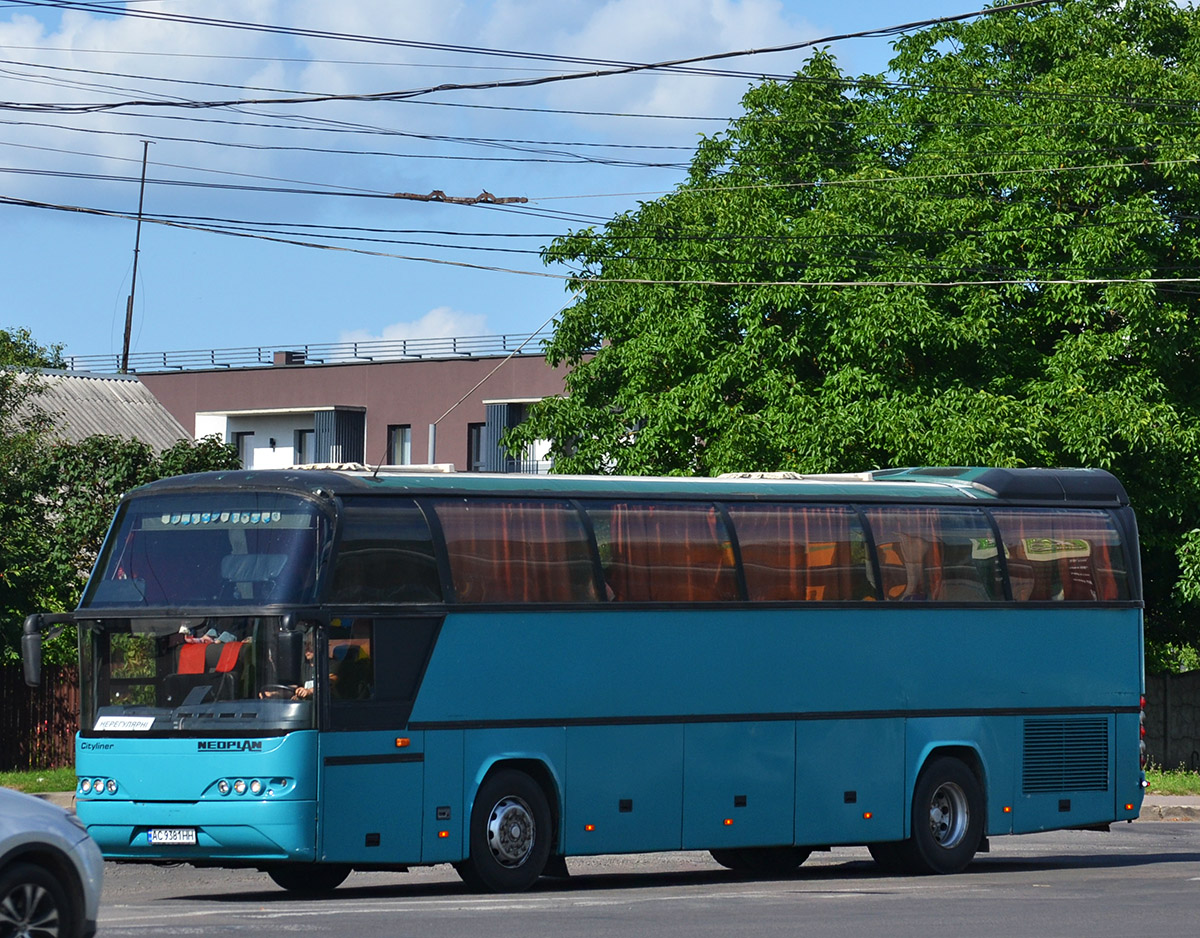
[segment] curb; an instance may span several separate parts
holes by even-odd
[[[1153,821],[1200,821],[1200,806],[1194,805],[1153,805],[1143,804],[1138,820]]]
[[[51,792],[33,793],[33,797],[49,802],[69,811],[74,811],[75,792]]]

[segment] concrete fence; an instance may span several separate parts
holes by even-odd
[[[1146,679],[1146,741],[1148,753],[1152,762],[1164,768],[1184,767],[1200,772],[1200,670],[1178,674],[1148,675]]]

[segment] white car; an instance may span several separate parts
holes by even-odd
[[[96,933],[104,863],[100,851],[74,814],[43,800],[5,788],[0,788],[0,935],[14,935],[23,938],[92,938]]]

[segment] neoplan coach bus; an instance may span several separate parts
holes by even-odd
[[[77,812],[108,858],[265,869],[285,889],[333,889],[349,872],[451,862],[470,885],[487,890],[523,890],[543,874],[566,874],[564,857],[702,848],[733,870],[788,871],[830,845],[863,845],[889,871],[960,872],[994,835],[1103,825],[1137,817],[1141,802],[1142,611],[1136,527],[1124,488],[1103,470],[897,469],[850,475],[704,479],[455,475],[309,469],[198,474],[164,480],[136,489],[123,500],[78,609],[66,618],[78,629],[82,710],[77,745]],[[38,679],[42,631],[55,617],[30,616],[24,638],[28,680]]]

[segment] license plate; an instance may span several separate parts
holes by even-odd
[[[195,845],[197,841],[197,831],[193,828],[162,828],[147,830],[148,844],[155,845],[172,844]]]

